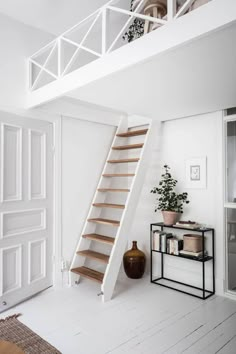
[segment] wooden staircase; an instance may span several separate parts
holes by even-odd
[[[72,272],[79,275],[97,282],[102,283],[104,275],[104,274],[95,270],[88,268],[84,266],[76,268],[72,269],[71,268],[71,273]]]
[[[132,222],[132,216],[139,192],[141,179],[139,178],[147,146],[149,132],[149,128],[141,129],[127,129],[127,119],[121,121],[116,133],[95,194],[89,213],[76,249],[71,268],[71,284],[78,283],[81,277],[87,278],[101,284],[101,292],[103,296],[103,301],[109,300],[112,296],[125,249],[128,241],[127,234],[127,230]],[[143,169],[143,177],[145,168]]]
[[[97,207],[106,208],[124,209],[125,207],[125,205],[119,204],[103,203],[93,203],[93,206]]]
[[[99,224],[103,224],[112,226],[116,226],[116,227],[120,226],[120,222],[115,220],[100,218],[92,218],[94,219],[90,219],[86,220],[89,222],[93,222]]]
[[[106,162],[110,163],[129,163],[138,162],[139,160],[139,158],[131,158],[129,159],[125,159],[109,160]]]
[[[96,234],[88,234],[86,235],[82,235],[82,237],[99,242],[109,244],[109,245],[113,245],[115,240],[114,238],[102,235]]]

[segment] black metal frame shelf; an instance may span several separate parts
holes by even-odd
[[[214,295],[215,293],[215,233],[213,228],[201,228],[195,229],[184,227],[168,226],[163,223],[151,223],[150,226],[150,248],[151,252],[150,263],[150,282],[156,284],[183,293],[205,300]],[[153,250],[152,246],[153,230],[154,228],[161,229],[162,232],[166,228],[171,228],[177,230],[183,230],[190,231],[197,234],[201,233],[202,239],[202,249],[205,250],[205,234],[211,234],[211,243],[212,249],[211,251],[212,255],[205,257],[201,259],[196,259],[180,255],[175,255],[163,252],[157,250]],[[177,257],[183,260],[193,261],[198,262],[202,264],[202,287],[198,287],[171,279],[164,276],[164,256]],[[153,254],[161,254],[161,276],[153,280]],[[206,289],[205,280],[205,262],[212,261],[212,290]],[[169,282],[188,287],[202,292],[202,295],[198,295],[184,290],[173,287],[173,286],[161,283],[162,280]]]
[[[166,252],[162,252],[157,250],[151,250],[154,252],[161,253],[165,254],[169,256],[181,258],[187,260],[185,259],[198,262],[206,262],[213,259],[213,257],[211,256],[204,257],[204,259],[199,259],[186,256],[182,255],[178,255],[170,254]]]

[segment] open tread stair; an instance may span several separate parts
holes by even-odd
[[[119,189],[115,188],[117,189],[113,188],[98,188],[100,189],[96,189],[100,192],[130,192],[130,189]]]
[[[94,241],[96,241],[102,243],[113,245],[115,241],[115,238],[94,233],[92,234],[86,234],[81,237]]]
[[[148,131],[148,129],[141,129],[143,130],[130,131],[122,133],[116,134],[116,136],[121,137],[130,137],[142,135],[146,135],[146,134]]]
[[[127,241],[127,234],[137,202],[145,171],[145,162],[148,158],[148,151],[147,144],[150,130],[145,127],[151,127],[148,123],[138,126],[129,128],[129,120],[125,117],[120,123],[118,127],[101,175],[82,233],[72,263],[71,269],[70,284],[77,284],[81,276],[100,283],[101,287],[102,300],[107,301],[111,299],[117,279]],[[103,268],[97,270],[90,268],[89,261],[103,264]],[[123,197],[115,200],[116,195],[104,194],[103,193],[118,193],[117,197]],[[94,246],[100,247],[94,251]],[[124,178],[122,181],[115,178]],[[129,171],[129,166],[134,168]],[[132,141],[128,138],[134,137]],[[119,193],[130,193],[122,195]],[[135,152],[131,156],[131,151]],[[114,215],[118,212],[119,216]],[[109,180],[107,178],[115,177]],[[132,165],[128,163],[136,163]]]
[[[109,160],[106,162],[111,163],[113,164],[114,163],[129,163],[138,162],[139,160],[139,158],[130,158],[126,159],[123,159]]]
[[[142,143],[138,144],[127,145],[117,146],[113,146],[112,149],[115,150],[125,150],[138,149],[142,148],[144,144]]]
[[[80,255],[94,259],[95,259],[103,263],[106,263],[106,265],[109,261],[109,256],[105,254],[98,252],[97,252],[90,250],[81,250],[83,251],[78,251],[77,254]]]
[[[79,267],[71,269],[71,272],[75,273],[81,276],[97,282],[100,283],[104,282],[103,281],[104,274],[102,273],[87,267],[83,266],[81,267]]]
[[[125,207],[125,205],[119,204],[103,203],[94,203],[93,206],[103,208],[109,208],[120,209],[124,209]]]
[[[87,222],[91,222],[99,224],[103,224],[113,226],[119,227],[120,225],[120,221],[108,219],[100,218],[92,218],[87,220],[89,221]]]

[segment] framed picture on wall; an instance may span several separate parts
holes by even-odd
[[[207,180],[207,158],[205,157],[199,157],[197,158],[191,158],[186,160],[186,187],[189,188],[194,188],[202,189],[206,188],[207,184],[206,182]]]

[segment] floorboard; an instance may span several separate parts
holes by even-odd
[[[227,354],[236,354],[236,302],[222,297],[215,296],[205,301],[151,284],[148,277],[138,280],[132,280],[127,278],[121,279],[116,288],[116,294],[113,300],[104,304],[97,295],[100,290],[99,284],[84,280],[76,287],[70,288],[52,288],[2,314],[3,317],[20,312],[22,316],[20,320],[60,350],[64,354],[157,354],[161,353],[174,354],[182,353],[189,354],[201,353],[210,354],[214,353]]]

